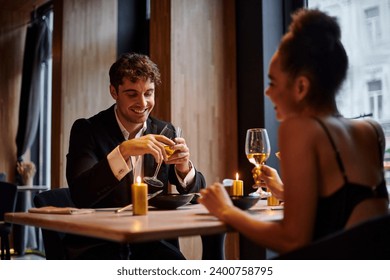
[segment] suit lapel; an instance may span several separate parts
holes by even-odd
[[[109,108],[107,119],[107,128],[116,140],[120,143],[126,140],[124,137],[122,132],[120,128],[116,119],[115,112],[115,105],[113,105],[113,106]]]

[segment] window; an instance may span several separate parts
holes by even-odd
[[[371,112],[372,112],[374,118],[379,120],[382,119],[382,81],[380,80],[372,80],[374,81],[370,81],[367,83],[369,95],[370,111]]]
[[[52,115],[51,110],[52,98],[52,56],[47,61],[41,62],[45,65],[42,70],[43,72],[43,79],[42,83],[44,84],[43,91],[44,91],[42,100],[41,101],[41,112],[39,128],[39,148],[40,152],[39,165],[40,174],[39,175],[40,185],[50,185],[51,179],[51,164],[51,121]],[[48,15],[49,18],[51,35],[53,31],[53,10]]]
[[[51,179],[51,127],[51,120],[52,116],[51,109],[52,99],[51,101],[52,93],[52,58],[51,55],[48,59],[41,61],[41,86],[42,92],[40,102],[39,101],[40,111],[37,133],[33,144],[31,147],[31,160],[36,163],[37,173],[34,179],[34,184],[43,185],[50,185]],[[49,10],[43,17],[47,17],[49,24],[50,34],[52,34],[53,28],[53,11]]]
[[[364,13],[365,15],[365,21],[367,28],[367,32],[369,40],[368,42],[373,45],[377,43],[381,38],[381,32],[379,7],[378,6],[374,7],[365,9]]]

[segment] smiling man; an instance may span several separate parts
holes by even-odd
[[[160,82],[160,74],[156,65],[145,55],[129,53],[122,55],[111,67],[109,72],[110,80],[109,92],[116,103],[109,108],[88,119],[80,119],[75,121],[71,131],[66,171],[67,179],[73,201],[77,207],[92,208],[122,207],[131,203],[131,197],[130,186],[136,177],[152,176],[156,168],[158,162],[163,162],[157,178],[164,183],[163,192],[168,193],[168,183],[174,184],[180,193],[199,192],[201,188],[205,187],[205,181],[203,175],[195,169],[189,158],[190,154],[184,138],[178,137],[173,141],[159,134],[166,125],[174,130],[174,126],[170,123],[151,117],[150,114],[155,105],[155,88]],[[68,258],[75,259],[184,259],[178,248],[178,242],[175,240],[123,245],[106,241],[81,237],[66,236]],[[173,146],[175,153],[168,159],[163,145]],[[159,190],[152,186],[148,186],[149,194]]]

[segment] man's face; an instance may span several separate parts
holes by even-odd
[[[151,79],[143,80],[141,79],[134,83],[125,77],[122,84],[118,88],[117,92],[114,87],[110,84],[110,92],[112,96],[116,101],[117,107],[117,113],[120,120],[124,126],[128,129],[135,126],[133,125],[143,124],[147,119],[150,113],[153,109],[155,104],[155,87],[154,83],[149,80]]]

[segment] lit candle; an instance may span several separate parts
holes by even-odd
[[[147,184],[143,183],[141,183],[141,178],[138,176],[136,180],[137,182],[131,186],[132,195],[133,211],[133,215],[146,215],[148,212],[148,205],[147,194],[148,190],[147,188]]]
[[[272,195],[268,197],[267,198],[267,205],[270,206],[277,206],[281,203],[280,202],[277,198]],[[270,191],[267,187],[267,191],[270,192]]]
[[[236,175],[236,180],[233,180],[232,192],[232,196],[243,196],[243,181],[241,180],[239,180],[239,176],[237,172]]]

